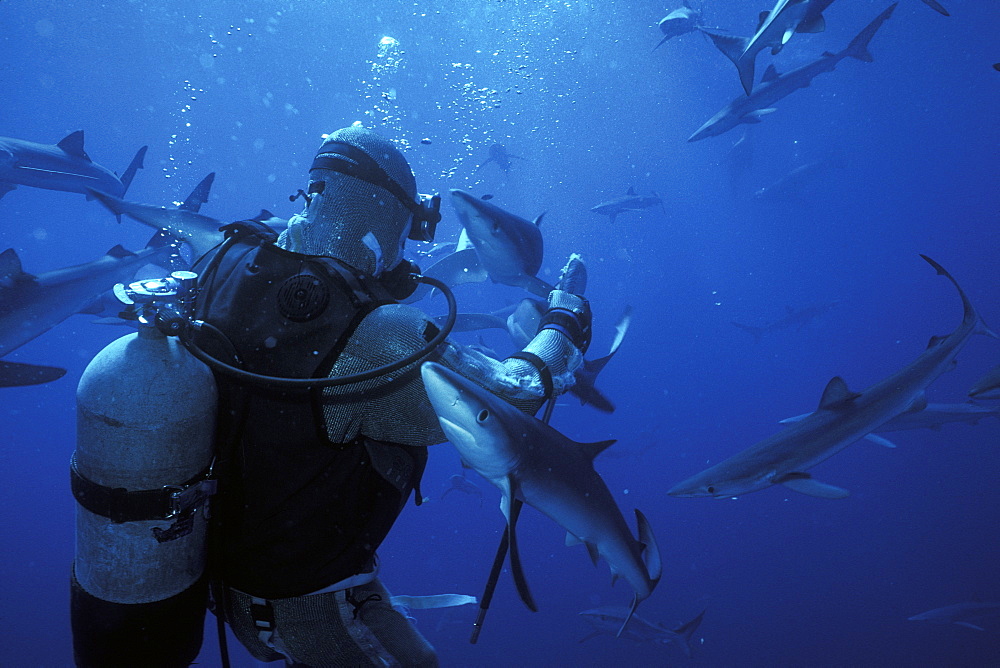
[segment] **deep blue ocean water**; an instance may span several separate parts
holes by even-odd
[[[733,500],[668,498],[670,486],[776,432],[779,419],[813,410],[828,379],[839,374],[860,391],[914,360],[932,335],[952,332],[962,316],[955,290],[917,256],[927,253],[953,272],[989,325],[1000,328],[1000,163],[998,7],[994,1],[942,0],[953,16],[944,17],[917,0],[903,0],[870,44],[874,63],[850,59],[780,102],[735,150],[743,129],[690,144],[686,139],[741,90],[734,66],[697,32],[675,38],[658,49],[657,21],[675,6],[641,1],[545,2],[528,0],[325,2],[32,2],[0,1],[0,135],[47,143],[84,128],[87,152],[98,163],[121,172],[141,144],[151,147],[127,199],[159,205],[179,200],[208,172],[218,173],[205,214],[224,220],[245,219],[264,207],[285,218],[299,210],[287,197],[303,186],[321,135],[359,120],[403,145],[423,193],[465,188],[529,219],[544,211],[545,277],[553,278],[570,252],[582,252],[589,268],[597,356],[610,346],[614,323],[627,303],[635,312],[625,343],[598,383],[619,407],[611,416],[563,398],[552,423],[577,441],[619,440],[596,464],[626,515],[636,506],[648,514],[663,553],[664,579],[638,613],[673,627],[707,608],[690,660],[676,647],[629,643],[606,636],[587,641],[580,610],[631,601],[625,582],[612,588],[606,563],[592,567],[583,549],[563,547],[563,531],[531,508],[521,516],[520,543],[540,612],[531,614],[519,603],[506,570],[478,645],[468,644],[473,608],[414,613],[445,665],[476,666],[1000,666],[1000,621],[983,631],[906,621],[923,610],[970,600],[998,600],[1000,420],[893,434],[896,450],[859,442],[813,470],[817,478],[852,491],[847,500],[821,500],[776,487]],[[67,469],[75,438],[74,390],[87,361],[123,331],[78,314],[15,352],[9,360],[65,366],[64,379],[37,387],[0,389],[0,573],[0,665],[71,666],[68,594],[74,524]],[[497,491],[471,474],[487,501],[455,493],[438,500],[460,465],[453,447],[435,446],[422,486],[431,503],[407,509],[380,551],[384,583],[397,594],[481,593],[502,527]],[[29,273],[95,260],[114,244],[142,248],[149,230],[73,193],[20,188],[0,199],[0,249],[15,248]],[[826,32],[795,36],[777,57],[763,51],[756,62],[786,71],[843,46],[888,4],[887,0],[838,0],[826,11]],[[929,392],[930,401],[960,401],[983,372],[1000,361],[1000,341],[976,336]],[[767,3],[705,1],[704,23],[747,35]],[[630,189],[660,195],[664,206],[622,214],[613,225],[588,209]],[[732,325],[774,323],[795,307],[838,304],[804,327],[770,332],[758,342]],[[511,287],[462,285],[457,296],[466,308],[498,308],[523,296]],[[827,165],[783,195],[754,194],[813,160]],[[492,165],[476,171],[495,142],[519,157],[506,174]],[[447,200],[438,240],[455,238],[459,225]],[[210,631],[198,664],[218,666],[218,651]],[[484,338],[506,354],[512,347],[498,332]],[[257,665],[233,643],[234,666]]]

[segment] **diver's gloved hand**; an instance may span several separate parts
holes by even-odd
[[[552,291],[549,296],[549,307],[541,319],[540,330],[553,329],[565,335],[581,353],[585,353],[589,347],[591,339],[592,317],[589,303],[583,296],[557,289]]]

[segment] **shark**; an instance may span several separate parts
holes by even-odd
[[[843,498],[849,495],[847,490],[815,480],[808,470],[873,432],[892,419],[908,411],[918,412],[928,406],[924,390],[943,373],[955,365],[957,356],[972,334],[979,333],[998,338],[985,324],[956,280],[938,263],[926,256],[921,255],[940,275],[945,276],[957,290],[963,305],[963,320],[950,335],[932,337],[926,350],[908,365],[861,392],[852,392],[840,376],[831,379],[823,392],[818,409],[807,417],[791,424],[782,431],[674,486],[667,494],[677,497],[703,497],[730,498],[780,484],[793,491],[821,498]]]
[[[504,144],[500,143],[495,143],[490,146],[487,160],[480,164],[473,174],[477,173],[490,163],[495,164],[507,175],[511,166],[511,159],[518,159],[522,160],[525,158],[508,153]]]
[[[664,36],[656,45],[653,50],[657,49],[668,40],[697,30],[701,19],[701,11],[692,7],[687,0],[684,0],[682,6],[673,10],[658,22],[658,27]]]
[[[631,307],[627,306],[615,327],[616,332],[608,354],[600,358],[594,359],[584,359],[583,364],[574,373],[575,382],[568,392],[580,399],[581,405],[591,405],[598,410],[608,413],[614,412],[615,406],[596,386],[597,377],[611,359],[615,356],[623,341],[631,322]]]
[[[760,123],[762,117],[775,111],[773,104],[800,88],[808,87],[814,78],[823,73],[833,71],[843,59],[849,57],[866,62],[872,62],[873,58],[868,49],[868,44],[879,28],[891,15],[898,3],[893,3],[862,30],[845,49],[837,53],[826,52],[817,60],[779,75],[773,65],[769,65],[760,85],[744,96],[736,98],[703,124],[687,141],[692,142],[721,134],[742,124]]]
[[[92,160],[84,149],[84,133],[82,129],[71,133],[55,144],[44,144],[0,136],[0,198],[20,185],[52,190],[80,193],[88,196],[91,188],[119,197],[124,196],[138,170],[143,167],[143,161],[148,147],[144,146],[139,149],[121,177]]]
[[[0,359],[8,354],[49,330],[73,314],[84,312],[117,283],[128,280],[137,269],[167,253],[171,247],[153,245],[134,253],[117,245],[99,259],[83,264],[34,275],[24,272],[19,258],[13,248],[0,252]],[[57,379],[65,373],[65,369],[0,361],[0,388],[49,382]]]
[[[639,510],[635,511],[639,529],[639,540],[634,537],[606,485],[593,466],[593,459],[615,441],[584,444],[572,441],[546,423],[519,410],[478,385],[438,363],[426,362],[420,367],[424,386],[444,432],[459,453],[464,465],[474,470],[502,491],[501,507],[508,522],[512,567],[523,598],[527,604],[520,565],[511,509],[515,499],[534,507],[567,530],[567,544],[584,543],[594,564],[601,557],[608,563],[614,578],[625,578],[635,593],[619,633],[625,629],[638,604],[652,593],[661,576],[660,554],[650,524]]]
[[[615,223],[617,216],[626,211],[638,211],[659,205],[666,216],[666,211],[661,198],[656,193],[646,196],[639,196],[631,186],[625,195],[603,202],[591,208],[590,212],[609,216],[611,225]]]
[[[195,258],[202,256],[223,241],[223,234],[220,230],[224,222],[183,206],[162,207],[127,201],[113,195],[96,190],[91,190],[90,194],[113,213],[119,216],[124,215],[157,230],[165,230],[168,234],[189,246]]]
[[[1000,364],[989,371],[969,390],[968,395],[972,398],[977,400],[1000,399]]]
[[[199,258],[224,240],[224,232],[220,229],[226,222],[200,213],[200,206],[206,201],[215,173],[210,173],[195,188],[185,201],[176,206],[156,206],[127,201],[104,192],[93,190],[89,193],[113,213],[119,216],[124,215],[154,229],[163,231],[170,237],[188,245],[194,258]],[[263,209],[252,219],[264,223],[279,232],[287,227],[287,220],[275,217],[270,211]]]
[[[479,260],[479,264],[493,282],[521,288],[546,299],[554,287],[536,276],[541,266],[544,249],[542,235],[539,227],[543,214],[539,216],[532,222],[510,213],[489,201],[478,198],[461,190],[453,189],[451,193],[454,207]]]
[[[922,2],[944,16],[950,17],[950,13],[938,2],[935,0],[922,0]]]
[[[795,327],[800,330],[839,304],[839,299],[831,302],[813,304],[800,308],[794,308],[786,305],[786,316],[765,325],[759,326],[746,325],[732,320],[731,324],[753,336],[755,342],[759,342],[765,334]]]
[[[991,417],[1000,418],[1000,406],[983,406],[970,401],[961,403],[929,403],[922,410],[904,412],[892,418],[877,428],[878,434],[872,433],[862,437],[866,440],[888,447],[897,447],[879,433],[918,429],[940,430],[945,424],[960,422],[974,425],[984,418]],[[780,424],[788,424],[804,420],[811,415],[809,413],[780,420]]]
[[[762,200],[789,200],[803,202],[810,195],[822,189],[827,185],[826,178],[836,169],[846,169],[846,163],[838,157],[831,157],[806,162],[797,166],[769,185],[758,189],[754,194],[755,198]]]
[[[671,629],[663,624],[650,622],[634,614],[621,637],[636,642],[664,644],[678,644],[688,657],[692,655],[691,640],[701,623],[705,614],[704,610],[689,621],[675,628]],[[617,606],[605,606],[579,612],[580,615],[594,630],[579,641],[581,643],[600,635],[614,635],[628,615],[628,608]]]
[[[925,621],[942,624],[953,624],[980,631],[986,631],[983,627],[973,622],[1000,617],[1000,602],[994,601],[971,601],[933,609],[908,618],[909,621]]]
[[[708,29],[702,31],[712,40],[716,47],[736,65],[741,83],[747,95],[751,93],[754,82],[755,60],[760,51],[770,48],[772,55],[776,55],[795,33],[813,33],[825,31],[825,20],[822,13],[834,0],[778,0],[772,11],[761,12],[757,29],[752,37],[746,38],[718,32]]]

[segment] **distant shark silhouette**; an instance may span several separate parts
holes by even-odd
[[[622,634],[621,638],[638,642],[665,644],[677,643],[689,658],[692,652],[691,639],[703,620],[705,611],[702,612],[689,621],[673,629],[660,624],[650,622],[634,614]],[[617,606],[605,606],[578,613],[595,629],[591,633],[580,640],[581,643],[600,635],[615,635],[628,615],[628,608]]]
[[[666,212],[661,198],[655,193],[649,196],[641,196],[636,193],[634,188],[630,187],[626,195],[603,202],[591,208],[590,211],[599,214],[609,216],[611,225],[615,223],[617,216],[626,211],[638,211],[658,205],[666,216]]]
[[[752,326],[733,321],[732,324],[738,328],[752,335],[755,341],[759,342],[764,334],[794,327],[801,329],[840,303],[838,299],[832,302],[816,304],[797,309],[786,305],[787,315],[764,326]]]
[[[489,149],[489,156],[486,161],[480,164],[474,172],[475,175],[486,166],[491,163],[496,164],[505,174],[509,173],[511,165],[511,159],[515,159],[524,160],[524,158],[514,155],[508,153],[504,144],[498,143],[493,143]]]

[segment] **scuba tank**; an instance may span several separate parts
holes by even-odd
[[[186,666],[196,659],[201,646],[208,592],[206,569],[207,499],[216,490],[211,474],[217,394],[213,373],[187,351],[176,337],[167,337],[193,297],[194,274],[176,271],[170,278],[116,286],[115,294],[138,313],[139,332],[121,337],[102,350],[85,369],[77,390],[77,447],[71,466],[72,490],[77,501],[75,558],[71,583],[71,614],[75,659],[78,666]]]

